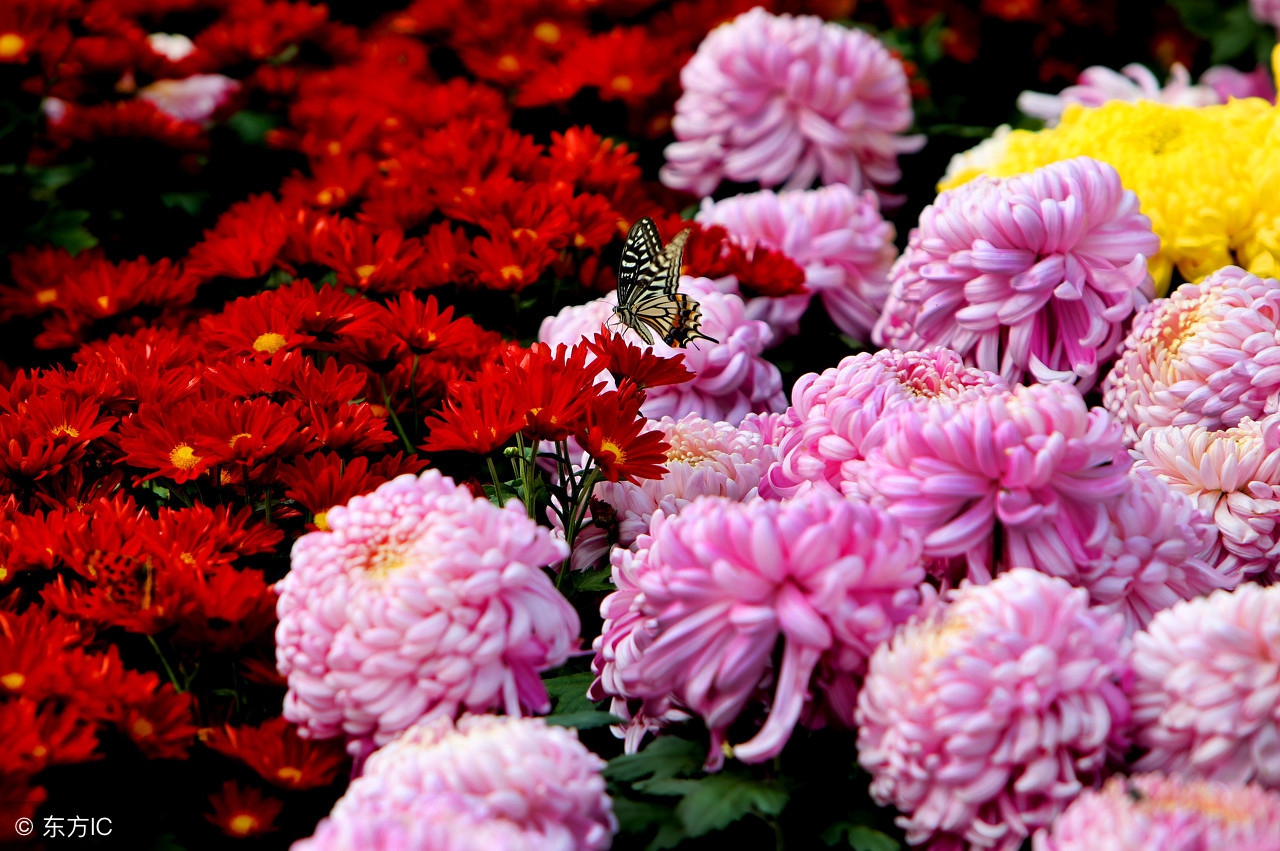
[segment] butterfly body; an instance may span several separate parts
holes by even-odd
[[[718,342],[700,331],[701,311],[696,301],[678,291],[682,254],[690,231],[683,231],[664,247],[654,222],[647,217],[636,222],[628,232],[618,270],[616,318],[623,324],[633,329],[645,343],[652,345],[655,334],[669,346],[682,348],[697,339]]]

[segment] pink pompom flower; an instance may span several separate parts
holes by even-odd
[[[1172,488],[1148,468],[1136,466],[1129,471],[1130,488],[1107,508],[1110,527],[1099,556],[1080,565],[1077,577],[1063,577],[1089,591],[1091,603],[1117,611],[1125,618],[1125,634],[1131,634],[1148,624],[1155,613],[1180,601],[1201,596],[1217,589],[1235,587],[1240,578],[1218,572],[1209,562],[1218,548],[1218,533],[1211,516],[1201,512],[1192,498]]]
[[[499,509],[433,470],[419,476],[404,475],[327,512],[328,531],[309,532],[294,544],[291,571],[278,584],[277,668],[289,680],[283,715],[306,737],[326,738],[345,733],[354,754],[382,744],[423,717],[454,716],[465,710],[546,711],[550,705],[538,672],[561,665],[579,642],[579,617],[540,568],[565,558],[568,548],[528,518],[515,499]]]
[[[1124,67],[1120,73],[1102,66],[1091,66],[1080,73],[1076,83],[1054,95],[1025,91],[1016,99],[1019,110],[1025,114],[1043,120],[1050,126],[1056,125],[1066,107],[1072,103],[1094,108],[1112,100],[1130,101],[1146,100],[1170,105],[1196,107],[1219,104],[1225,101],[1216,90],[1203,82],[1199,85],[1192,84],[1188,70],[1181,63],[1174,63],[1170,70],[1170,80],[1163,88],[1150,69],[1138,63],[1133,63]]]
[[[1190,496],[1205,515],[1212,517],[1219,532],[1219,545],[1208,559],[1218,572],[1235,579],[1263,574],[1273,577],[1280,558],[1280,458],[1280,415],[1273,415],[1258,423],[1247,418],[1234,428],[1214,431],[1199,425],[1157,427],[1146,431],[1134,449],[1135,466],[1151,470],[1174,489]]]
[[[1272,851],[1280,846],[1280,794],[1255,785],[1229,784],[1151,774],[1112,777],[1100,790],[1085,790],[1050,827],[1034,834],[1032,851],[1210,851],[1215,848],[1236,851]]]
[[[999,376],[965,366],[958,353],[940,348],[922,352],[885,351],[847,356],[836,367],[799,377],[792,390],[792,406],[787,410],[777,452],[778,460],[768,471],[759,491],[768,498],[786,498],[814,486],[845,492],[855,491],[865,441],[877,442],[888,414],[902,406],[922,410],[938,403],[952,403],[986,393],[1005,392],[1008,386]]]
[[[908,349],[945,346],[960,352],[968,362],[1016,382],[1028,375],[1038,381],[1067,380],[1089,389],[1121,338],[1128,318],[1155,295],[1145,259],[1159,251],[1159,241],[1133,192],[1124,189],[1113,166],[1080,156],[1010,178],[982,177],[941,194],[922,214],[891,274],[892,291],[872,335],[878,345]]]
[[[797,189],[808,188],[819,176],[823,184],[843,183],[854,189],[891,187],[900,177],[897,155],[920,149],[924,138],[903,136],[913,121],[908,80],[901,62],[870,34],[808,16],[774,15],[758,7],[711,31],[681,73],[682,93],[671,125],[677,141],[666,148],[666,164],[659,174],[664,185],[706,196],[724,179]]]
[[[1135,635],[1133,705],[1136,742],[1149,751],[1135,764],[1139,771],[1154,770],[1233,783],[1254,782],[1274,790],[1280,787],[1280,587],[1243,583],[1233,591],[1216,591],[1209,596],[1179,603],[1156,614],[1146,631]]]
[[[737,503],[724,498],[703,497],[673,518],[655,515],[651,535],[641,537],[637,553],[617,548],[613,555],[615,591],[601,606],[607,622],[595,645],[593,700],[613,696],[615,711],[628,712],[627,701],[641,701],[640,719],[660,719],[674,709],[700,715],[712,733],[709,768],[720,765],[727,729],[770,682],[773,692],[766,721],[753,738],[732,748],[733,755],[746,762],[762,762],[780,753],[816,688],[822,692],[810,715],[851,722],[856,681],[873,649],[920,606],[922,571],[918,540],[877,508],[817,491],[790,501]],[[780,668],[770,670],[778,643],[782,643]]]
[[[294,845],[294,851],[338,851],[342,849],[371,849],[375,851],[464,851],[479,848],[513,851],[604,851],[618,827],[601,773],[606,763],[579,742],[574,730],[546,725],[542,720],[482,715],[420,722],[368,758],[363,775],[355,779],[313,836]]]
[[[195,74],[181,79],[164,79],[154,82],[138,91],[137,98],[151,103],[160,111],[176,119],[203,124],[210,121],[219,108],[229,100],[240,88],[240,82],[220,74]]]
[[[1027,836],[1062,812],[1081,789],[1101,780],[1112,752],[1122,748],[1130,710],[1122,685],[1130,673],[1121,616],[1088,607],[1086,591],[1035,571],[1019,567],[987,585],[965,585],[906,625],[874,653],[857,704],[859,763],[872,775],[871,794],[878,804],[897,806],[909,842],[937,849],[981,848],[1015,851]]]
[[[813,190],[782,192],[763,191],[714,202],[704,199],[696,221],[724,226],[732,239],[749,250],[761,245],[782,252],[804,269],[807,294],[750,300],[748,312],[760,311],[760,302],[782,303],[766,312],[779,339],[797,334],[800,318],[815,293],[820,295],[832,320],[844,333],[866,341],[888,295],[888,271],[896,256],[893,226],[881,217],[877,196],[868,189],[860,194],[842,183]]]
[[[1137,315],[1116,363],[1103,385],[1104,404],[1125,423],[1128,440],[1135,441],[1148,427],[1199,425],[1211,430],[1234,427],[1245,418],[1259,419],[1280,409],[1280,281],[1256,276],[1231,265],[1215,272],[1197,284],[1184,284],[1167,297],[1154,301]]]
[[[684,354],[684,365],[696,375],[692,381],[647,389],[642,413],[653,420],[665,416],[677,418],[694,411],[708,419],[737,425],[749,412],[765,413],[785,410],[786,402],[779,369],[761,356],[774,337],[766,322],[747,318],[744,300],[736,294],[720,293],[708,279],[684,277],[679,289],[698,301],[703,313],[702,331],[719,342],[698,341],[688,348],[675,349],[656,339],[652,346],[655,355],[666,357]],[[584,305],[569,306],[542,322],[538,339],[552,347],[562,343],[571,347],[598,334],[603,324],[612,326],[617,292]],[[624,326],[615,330],[634,345],[646,346],[634,331]]]
[[[1069,580],[1078,576],[1078,566],[1098,556],[1109,529],[1108,508],[1130,488],[1128,473],[1132,463],[1122,444],[1120,426],[1103,408],[1088,408],[1078,390],[1062,382],[1045,385],[1017,386],[1012,391],[983,395],[956,404],[911,408],[883,420],[883,434],[859,468],[859,490],[885,506],[889,512],[922,534],[925,556],[937,560],[947,579],[952,568],[975,582],[988,582],[997,566],[1032,567]],[[1003,552],[995,552],[998,529]]]

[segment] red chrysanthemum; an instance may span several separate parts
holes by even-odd
[[[206,819],[221,829],[223,833],[237,839],[244,839],[277,830],[274,821],[283,809],[283,802],[277,799],[263,796],[262,791],[254,787],[243,789],[235,781],[227,780],[220,791],[209,797],[214,812],[205,814]]]
[[[694,373],[684,366],[684,355],[680,354],[669,358],[654,355],[652,347],[642,349],[629,343],[620,335],[612,333],[598,333],[593,341],[586,341],[583,346],[595,356],[596,363],[609,372],[617,383],[627,378],[640,389],[683,383],[693,379]]]
[[[671,448],[660,431],[644,431],[649,421],[640,414],[641,396],[625,390],[605,393],[590,399],[586,407],[585,425],[574,437],[596,463],[602,475],[611,482],[622,480],[633,482],[643,479],[660,479],[665,473],[666,451]]]
[[[348,759],[340,739],[323,740],[298,738],[296,726],[278,716],[256,727],[226,725],[201,731],[200,738],[206,746],[248,766],[273,785],[295,791],[323,787],[332,784]]]

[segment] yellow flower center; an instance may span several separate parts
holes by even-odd
[[[11,691],[16,691],[24,685],[26,680],[25,675],[19,672],[13,672],[0,677],[0,684]]]
[[[255,339],[253,346],[253,350],[273,354],[287,344],[287,340],[285,336],[277,332],[265,332]]]
[[[79,436],[79,431],[65,422],[54,427],[50,432],[55,436],[65,435],[71,438],[75,438]]]
[[[601,444],[601,453],[610,453],[614,458],[614,464],[619,466],[625,464],[627,459],[626,453],[621,446],[614,442],[609,440],[603,440]]]
[[[533,35],[535,39],[547,44],[554,44],[560,41],[561,35],[561,29],[555,24],[547,20],[536,25],[533,30]]]
[[[155,731],[154,725],[148,720],[144,718],[139,718],[131,725],[131,729],[134,735],[138,738],[147,738],[153,735]]]
[[[616,75],[610,82],[610,87],[613,91],[620,92],[629,92],[633,90],[634,86],[632,78],[628,75]]]
[[[507,265],[500,268],[500,273],[505,282],[518,282],[523,280],[524,276],[523,267],[516,265]]]
[[[248,813],[239,813],[231,818],[227,825],[229,832],[237,836],[245,837],[254,834],[259,828],[259,819],[253,815]]]
[[[240,439],[253,437],[252,433],[239,433],[232,436],[228,442],[228,447],[234,449],[236,444]]]
[[[320,531],[329,531],[330,528],[327,522],[327,510],[316,513],[314,517],[314,524]]]
[[[374,264],[367,264],[356,267],[354,270],[359,277],[362,283],[367,281],[377,270],[378,267]]]
[[[41,305],[48,305],[56,302],[58,295],[57,289],[53,288],[48,288],[36,292],[34,296],[37,303]]]
[[[26,43],[24,38],[20,35],[16,33],[5,33],[0,35],[0,59],[13,59],[20,55],[24,48]]]
[[[520,64],[516,57],[510,54],[506,54],[499,58],[496,64],[499,70],[508,73],[512,73],[520,70]]]
[[[280,767],[276,773],[278,779],[288,784],[294,784],[301,780],[302,776],[302,772],[297,768],[290,766]]]
[[[184,471],[193,469],[200,461],[200,457],[195,454],[191,446],[181,443],[170,452],[169,457],[170,463],[176,468]]]

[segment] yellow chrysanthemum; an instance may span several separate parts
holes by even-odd
[[[945,189],[964,183],[981,173],[1008,177],[1082,154],[1115,166],[1125,187],[1134,191],[1161,240],[1161,252],[1149,262],[1158,293],[1167,291],[1174,266],[1187,280],[1197,280],[1225,265],[1238,264],[1259,275],[1276,276],[1280,269],[1280,109],[1261,99],[1249,98],[1209,107],[1170,106],[1152,102],[1108,102],[1097,108],[1068,107],[1058,127],[1037,131],[1012,131],[982,152],[983,156],[957,161],[938,188]],[[1280,47],[1273,56],[1273,65],[1280,62]]]

